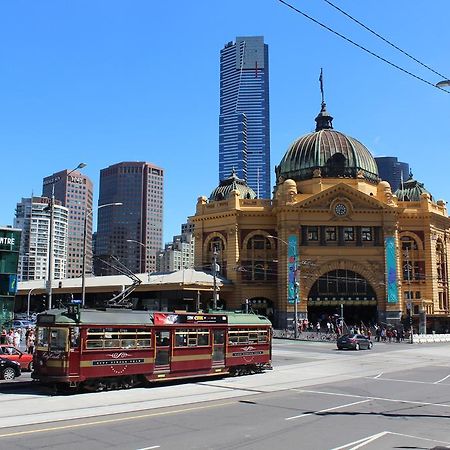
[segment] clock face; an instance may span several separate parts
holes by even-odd
[[[336,215],[343,216],[346,214],[347,214],[347,208],[344,204],[340,203],[339,203],[337,204],[336,205],[334,209],[336,214]]]

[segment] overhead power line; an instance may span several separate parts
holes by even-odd
[[[417,63],[444,79],[446,80],[450,78],[438,72],[413,56],[400,48],[364,24],[328,0],[323,0],[328,4],[337,10],[356,23],[389,45],[408,57]]]
[[[447,93],[450,93],[450,92],[428,81],[421,77],[416,75],[370,50],[347,37],[340,33],[334,30],[323,23],[305,13],[284,0],[277,0],[281,3],[315,23],[341,38],[374,57],[384,62],[402,72],[428,85]]]

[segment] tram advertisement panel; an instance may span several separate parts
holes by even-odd
[[[153,313],[154,325],[183,324],[187,324],[191,323],[195,324],[199,324],[203,323],[208,324],[218,324],[227,323],[227,316],[222,314],[185,314],[157,313]]]

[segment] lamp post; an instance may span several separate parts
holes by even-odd
[[[212,264],[213,282],[213,309],[217,311],[217,303],[218,305],[217,298],[217,283],[216,274],[218,267],[217,260],[218,252],[216,247],[214,245],[213,252]]]
[[[145,254],[146,267],[148,275],[148,281],[150,281],[150,276],[149,261],[148,246],[145,244],[137,240],[131,239],[127,239],[126,242],[129,242],[138,244],[144,248]]]
[[[298,335],[298,302],[299,290],[298,273],[300,269],[300,265],[298,259],[298,253],[297,248],[284,240],[276,236],[269,235],[266,237],[275,239],[285,244],[287,248],[291,247],[294,251],[295,268],[294,277],[294,339],[297,339]]]
[[[50,210],[49,242],[48,261],[48,275],[47,282],[48,304],[48,309],[52,309],[52,292],[53,270],[54,257],[53,252],[54,221],[54,214],[55,192],[55,185],[60,179],[58,178],[51,181],[52,191],[49,208]],[[79,169],[85,168],[87,164],[83,163],[79,163],[76,167],[67,173],[67,176]]]
[[[436,87],[443,89],[445,87],[450,87],[450,80],[443,80],[441,81],[437,83],[436,82]]]
[[[27,319],[31,318],[30,317],[30,309],[31,293],[35,290],[39,288],[33,288],[29,290],[27,297]]]
[[[86,294],[85,283],[86,261],[86,255],[87,233],[87,218],[93,214],[93,210],[85,209],[84,219],[83,236],[82,264],[82,297],[81,302],[83,309],[85,305],[85,298]],[[97,210],[109,206],[119,206],[123,204],[119,202],[114,203],[109,203],[98,206]]]

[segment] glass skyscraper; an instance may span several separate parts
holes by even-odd
[[[269,78],[268,47],[262,36],[237,37],[235,43],[229,42],[220,52],[220,105],[219,128],[219,180],[227,179],[234,168],[239,177],[247,181],[248,185],[256,192],[259,198],[270,198],[271,194],[270,173],[270,134],[269,111]]]
[[[391,186],[392,192],[394,192],[401,187],[401,182],[402,178],[405,182],[409,177],[409,164],[404,162],[399,162],[397,157],[374,157],[378,167],[379,175],[381,179],[389,182]]]

